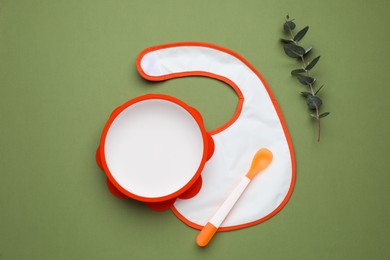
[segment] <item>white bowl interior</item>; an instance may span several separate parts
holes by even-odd
[[[193,178],[199,167],[202,160],[204,148],[202,133],[198,124],[191,114],[181,106],[173,102],[161,99],[148,99],[136,103],[126,108],[115,118],[110,127],[105,138],[104,149],[105,158],[109,171],[118,184],[126,190],[138,196],[149,198],[156,198],[170,195],[183,187]]]

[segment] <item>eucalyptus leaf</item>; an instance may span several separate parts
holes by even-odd
[[[297,58],[302,57],[305,52],[305,50],[304,48],[294,44],[284,44],[284,50],[287,55],[293,58]]]
[[[301,92],[301,93],[304,97],[308,97],[309,95],[313,95],[309,92]]]
[[[291,70],[291,75],[295,75],[294,76],[298,74],[306,72],[306,70],[302,69],[296,69],[292,71]]]
[[[279,40],[283,43],[290,44],[288,43],[293,43],[295,42],[289,39],[283,39],[283,38]]]
[[[309,28],[309,26],[307,26],[305,27],[297,33],[293,39],[295,41],[299,41],[304,37],[307,32]]]
[[[323,87],[325,85],[323,85],[320,87],[319,88],[315,93],[316,96],[318,92],[319,94],[319,92]]]
[[[319,118],[327,117],[326,116],[330,114],[330,112],[325,112],[321,114],[320,113]]]
[[[301,84],[306,85],[312,85],[315,81],[315,79],[311,77],[302,75],[301,74],[297,74],[296,76]]]
[[[309,108],[309,109],[313,110],[317,109],[322,105],[322,101],[319,97],[311,95],[308,95],[306,101]]]
[[[305,67],[306,70],[310,70],[316,65],[320,58],[320,56],[319,56],[315,58]]]
[[[304,58],[306,56],[312,51],[313,47],[312,46],[308,46],[305,50]]]
[[[290,31],[294,30],[296,26],[294,22],[292,21],[287,21],[285,22],[283,27],[285,32],[288,33],[290,33]]]

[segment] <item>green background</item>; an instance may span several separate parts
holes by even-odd
[[[270,259],[388,259],[390,255],[389,165],[389,126],[388,97],[390,93],[389,52],[390,1],[340,0],[323,1],[313,0],[278,1],[270,0],[211,1],[81,0],[0,0],[0,259]],[[207,129],[211,130],[223,124],[233,115],[238,100],[233,90],[220,82],[203,78],[187,78],[152,84],[140,79],[135,68],[135,58],[145,47],[177,41],[206,41],[226,47],[242,55],[262,73],[278,101],[292,137],[297,163],[297,181],[291,200],[281,212],[265,223],[249,228],[217,235],[207,248],[198,248],[194,241],[197,231],[185,225],[169,211],[157,214],[136,201],[117,199],[107,191],[104,175],[96,165],[94,157],[103,125],[113,108],[136,96],[153,92],[173,95],[195,107],[203,114]],[[299,28],[309,25],[310,29],[302,44],[315,46],[312,56],[321,54],[321,60],[311,74],[326,87],[320,92],[324,102],[323,111],[330,111],[331,115],[323,120],[321,143],[316,143],[316,129],[308,114],[305,102],[299,94],[305,88],[288,74],[299,64],[285,55],[278,40],[283,36],[282,24],[287,13],[294,17]]]

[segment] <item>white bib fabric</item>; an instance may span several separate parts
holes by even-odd
[[[206,164],[201,175],[203,182],[201,189],[197,195],[189,199],[177,199],[171,209],[177,217],[193,228],[200,229],[205,225],[246,173],[251,165],[251,161],[256,151],[263,147],[267,148],[273,152],[273,161],[270,166],[253,179],[220,227],[217,231],[226,231],[246,227],[263,222],[279,212],[289,199],[291,195],[295,181],[295,162],[292,144],[282,115],[275,99],[259,72],[242,57],[230,50],[212,44],[192,42],[184,42],[157,46],[146,49],[139,56],[137,60],[137,67],[140,74],[147,80],[158,81],[187,76],[204,76],[220,80],[233,87],[239,98],[238,107],[235,114],[231,120],[221,127],[210,132],[215,143],[215,150],[213,156]]]

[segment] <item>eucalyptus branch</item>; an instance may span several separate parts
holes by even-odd
[[[320,108],[322,104],[322,100],[317,95],[321,89],[322,89],[323,85],[315,91],[315,87],[316,79],[310,75],[310,71],[312,70],[319,60],[321,56],[318,56],[309,62],[305,59],[310,51],[313,50],[311,46],[305,49],[299,45],[299,41],[303,39],[309,29],[308,25],[302,29],[295,34],[294,35],[294,30],[296,26],[293,19],[291,21],[289,15],[287,15],[283,26],[285,33],[290,35],[292,37],[289,39],[281,39],[285,53],[289,56],[300,60],[302,64],[302,68],[291,70],[291,75],[295,76],[301,84],[307,86],[311,92],[304,91],[300,93],[306,98],[306,102],[310,110],[315,111],[315,113],[310,113],[311,117],[316,120],[317,124],[317,136],[318,143],[320,140],[320,136],[321,132],[320,129],[321,123],[320,125],[321,118],[323,118],[330,114],[329,112],[320,113]]]

